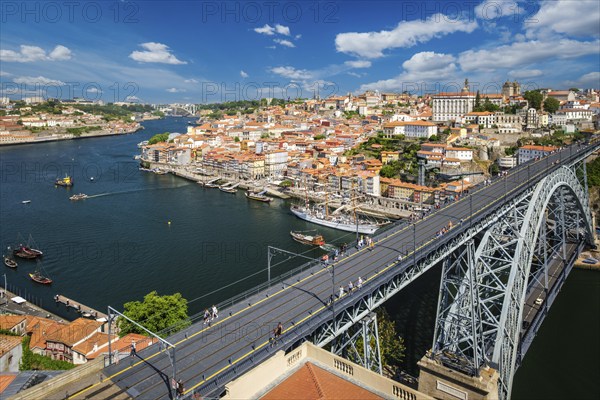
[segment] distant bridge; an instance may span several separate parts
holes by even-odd
[[[193,317],[191,326],[168,337],[173,349],[154,345],[141,351],[132,362],[110,365],[103,371],[104,380],[74,395],[74,398],[121,398],[160,399],[173,397],[169,378],[174,376],[185,381],[186,397],[197,391],[205,396],[218,396],[226,384],[268,358],[280,349],[291,349],[307,339],[320,346],[329,343],[436,264],[443,263],[443,272],[433,346],[430,356],[450,369],[476,377],[483,367],[490,366],[499,371],[499,398],[509,398],[515,372],[584,244],[593,245],[592,223],[588,200],[585,159],[599,147],[600,143],[573,145],[539,160],[534,160],[510,170],[507,176],[493,178],[489,186],[478,185],[466,196],[430,214],[414,224],[399,222],[375,235],[375,249],[352,249],[333,264],[308,263],[261,286],[220,304],[220,317],[209,327],[202,324],[200,315]],[[360,277],[365,281],[362,288],[339,298],[335,296],[341,286]],[[269,335],[278,322],[283,322],[284,334],[275,346],[269,346]],[[451,223],[451,228],[441,236],[436,233]]]
[[[175,104],[161,105],[156,106],[156,110],[171,114],[180,115],[195,115],[197,111],[197,106],[194,104],[183,104],[173,103]]]

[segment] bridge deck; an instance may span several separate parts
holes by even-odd
[[[338,293],[340,285],[347,287],[349,281],[355,282],[360,275],[364,281],[362,291],[374,290],[377,278],[410,268],[416,253],[437,246],[436,233],[451,221],[454,226],[451,231],[465,230],[472,220],[498,208],[510,198],[541,179],[551,170],[558,167],[554,162],[576,155],[583,147],[573,146],[540,160],[527,163],[514,169],[506,177],[494,177],[491,185],[478,187],[467,196],[427,216],[413,225],[401,223],[375,236],[376,244],[374,249],[353,249],[335,263],[335,282],[333,286],[329,269],[318,265],[274,287],[220,312],[220,317],[209,327],[198,323],[167,339],[176,345],[177,378],[183,380],[187,393],[199,387],[204,395],[215,390],[268,357],[278,349],[285,348],[302,339],[304,331],[316,329],[323,321],[332,318],[332,308],[326,304],[333,292]],[[120,397],[125,394],[135,398],[152,399],[170,398],[169,385],[172,369],[168,356],[155,345],[139,352],[138,357],[104,369],[106,380],[75,395],[75,398],[106,398],[109,390]],[[270,334],[279,321],[284,325],[284,332],[280,341],[273,347],[269,344]],[[357,295],[356,291],[335,300],[335,307],[338,311],[353,302]],[[404,254],[401,262],[396,261],[399,254]],[[122,389],[116,390],[114,384]],[[215,378],[222,378],[216,383]]]

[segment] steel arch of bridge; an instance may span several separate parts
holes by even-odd
[[[508,398],[517,364],[524,307],[534,254],[546,245],[546,233],[547,215],[553,215],[554,230],[563,252],[568,239],[573,236],[580,237],[581,229],[585,229],[585,240],[592,242],[592,223],[587,191],[578,180],[576,170],[582,164],[574,164],[569,167],[563,166],[544,178],[533,188],[509,204],[505,204],[503,216],[487,226],[478,237],[474,236],[467,240],[449,257],[444,261],[432,355],[454,369],[476,376],[482,367],[489,365],[500,371],[499,398]],[[544,243],[538,243],[539,235]]]

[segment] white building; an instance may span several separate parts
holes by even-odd
[[[498,159],[498,164],[500,168],[509,169],[509,168],[513,168],[517,166],[517,158],[513,156],[508,156],[510,157],[502,157]]]
[[[451,147],[447,147],[445,151],[445,157],[452,159],[457,159],[461,161],[471,161],[473,158],[473,149],[467,148]]]
[[[288,158],[288,152],[285,150],[273,150],[264,152],[265,158],[264,164],[265,166],[265,174],[268,176],[277,176],[282,175],[287,168]]]
[[[394,136],[403,135],[408,138],[428,138],[438,133],[438,129],[437,125],[431,122],[418,120],[420,121],[401,121],[391,122],[384,124],[383,129],[384,134],[389,138],[393,138]]]
[[[472,112],[477,94],[466,91],[462,92],[443,92],[433,96],[432,105],[433,121],[438,122],[443,122],[460,119],[465,115]]]
[[[526,145],[518,149],[517,156],[518,160],[518,164],[522,164],[537,157],[544,157],[552,152],[557,150],[557,147],[551,146]]]

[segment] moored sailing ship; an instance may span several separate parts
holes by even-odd
[[[305,206],[291,206],[291,212],[299,218],[307,221],[313,223],[344,231],[361,233],[371,235],[384,224],[375,223],[360,219],[357,215],[351,216],[344,214],[331,215],[327,211],[327,205],[325,205],[325,212],[316,208],[312,208],[307,205]]]

